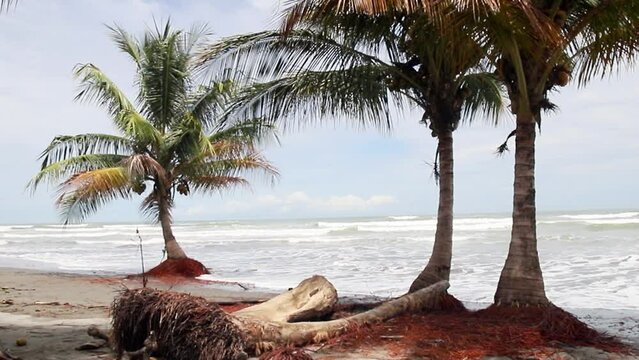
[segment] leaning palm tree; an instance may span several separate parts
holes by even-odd
[[[289,23],[295,23],[296,19],[315,13],[316,8],[336,8],[342,13],[382,14],[394,11],[421,12],[445,26],[473,28],[479,42],[486,46],[488,58],[495,63],[498,75],[507,87],[512,111],[516,118],[515,179],[514,185],[513,222],[510,247],[495,296],[495,304],[548,304],[537,249],[535,189],[534,173],[536,128],[541,126],[542,111],[557,107],[549,99],[549,94],[559,87],[568,85],[574,74],[581,87],[596,77],[613,73],[622,66],[634,63],[639,50],[639,3],[634,0],[547,0],[521,1],[485,0],[452,0],[444,1],[454,7],[459,20],[451,24],[444,12],[439,11],[442,2],[415,0],[299,0],[289,7]]]
[[[241,120],[231,126],[222,124],[218,117],[233,88],[232,82],[228,81],[201,85],[195,82],[192,70],[192,54],[202,43],[206,34],[204,28],[194,28],[189,32],[172,30],[168,21],[165,26],[147,32],[142,39],[136,39],[120,28],[111,28],[114,41],[133,61],[136,67],[136,83],[139,88],[137,103],[132,102],[109,77],[92,63],[76,66],[75,73],[81,84],[76,100],[94,102],[106,109],[120,135],[94,133],[69,136],[57,136],[41,154],[42,167],[28,185],[35,190],[43,182],[60,183],[57,204],[65,222],[84,219],[110,200],[132,198],[135,194],[143,196],[140,210],[161,225],[168,259],[183,259],[187,257],[173,235],[171,214],[176,194],[188,195],[193,192],[212,193],[248,183],[243,173],[258,171],[270,176],[277,174],[272,165],[256,151],[256,143],[270,131],[270,127],[257,120]]]
[[[311,121],[328,117],[354,118],[365,124],[372,122],[378,126],[383,113],[388,122],[388,103],[394,101],[400,106],[411,105],[423,111],[422,121],[438,141],[437,151],[439,167],[435,167],[440,187],[437,226],[433,248],[428,264],[409,288],[412,292],[449,278],[452,254],[453,198],[453,132],[463,120],[470,120],[482,110],[495,118],[501,105],[501,93],[493,75],[482,70],[483,52],[468,33],[438,29],[423,16],[399,13],[370,16],[362,14],[334,14],[319,7],[314,12],[298,17],[293,25],[280,32],[265,32],[228,38],[205,50],[202,60],[210,72],[223,73],[230,66],[261,81],[244,94],[230,109],[230,113],[240,118],[257,116],[286,124],[289,119]]]

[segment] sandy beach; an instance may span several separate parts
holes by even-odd
[[[110,358],[106,351],[86,352],[75,351],[75,347],[92,340],[86,333],[88,326],[95,325],[104,329],[109,325],[108,310],[109,306],[119,289],[141,287],[141,280],[98,276],[89,276],[59,273],[48,273],[26,270],[0,268],[0,346],[12,354],[26,359],[91,359]],[[247,291],[236,285],[219,285],[173,284],[152,281],[148,285],[157,288],[186,292],[219,302],[253,302],[264,301],[274,294],[251,290]],[[27,346],[16,346],[16,339],[26,339]]]
[[[142,286],[140,280],[105,276],[52,273],[6,268],[0,268],[0,346],[16,356],[27,359],[110,359],[111,355],[106,350],[86,351],[76,351],[75,347],[92,340],[86,333],[86,328],[92,324],[105,329],[109,324],[108,311],[109,305],[119,290]],[[593,327],[618,337],[639,349],[639,316],[631,311],[596,309],[577,309],[571,311]],[[174,284],[151,281],[149,287],[185,292],[222,303],[263,301],[271,297],[274,293],[245,289],[235,284]],[[331,351],[314,353],[316,358],[383,359],[394,358],[382,350],[337,354]],[[593,358],[638,359],[630,355],[612,357],[592,349],[572,349],[573,358],[589,359]],[[16,339],[26,339],[27,345],[16,346]],[[469,305],[479,307],[479,303]]]

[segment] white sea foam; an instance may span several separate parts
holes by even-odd
[[[604,219],[611,219],[628,218],[639,217],[639,212],[622,212],[618,213],[594,214],[590,214],[568,215],[560,215],[559,217],[563,218],[581,220]]]
[[[246,221],[179,223],[174,226],[174,232],[186,252],[214,269],[214,278],[254,284],[259,287],[285,289],[313,274],[324,274],[344,294],[363,293],[384,296],[402,294],[423,267],[432,249],[436,220],[431,217],[386,217],[362,219],[287,221]],[[637,211],[611,214],[567,214],[559,216],[540,215],[540,224],[549,224],[538,228],[539,252],[548,293],[554,303],[568,307],[639,308],[639,236],[637,229]],[[150,224],[109,224],[72,227],[42,226],[16,228],[10,225],[0,227],[0,251],[2,264],[77,272],[102,271],[129,273],[139,271],[139,249],[135,230],[139,229],[148,266],[162,259],[163,240],[159,226]],[[459,217],[455,219],[454,252],[450,291],[460,299],[476,302],[491,302],[500,271],[508,249],[511,221],[510,216]]]
[[[419,218],[419,216],[407,215],[409,216],[390,216],[387,218],[394,220],[414,220]]]

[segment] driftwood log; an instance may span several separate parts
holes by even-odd
[[[344,333],[352,328],[386,320],[406,312],[429,310],[435,306],[448,287],[448,282],[442,281],[423,289],[386,302],[371,310],[342,319],[327,321],[308,321],[323,317],[331,312],[337,301],[337,293],[331,283],[320,275],[301,281],[299,286],[262,304],[230,314],[225,313],[217,305],[202,298],[179,293],[147,289],[125,290],[114,302],[112,307],[113,323],[113,345],[119,355],[142,348],[151,331],[157,342],[155,350],[158,356],[174,359],[246,359],[249,354],[259,354],[281,345],[301,345],[324,341]]]

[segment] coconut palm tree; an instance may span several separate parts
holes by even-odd
[[[136,194],[143,196],[140,210],[161,225],[168,259],[181,259],[187,256],[176,240],[171,227],[171,214],[176,194],[189,195],[193,192],[206,193],[220,192],[235,186],[249,184],[242,174],[257,171],[272,177],[276,172],[272,165],[256,151],[255,143],[270,132],[270,127],[257,120],[242,120],[230,126],[221,123],[218,118],[234,86],[231,81],[202,84],[195,82],[192,67],[193,54],[206,37],[205,27],[195,27],[188,32],[173,30],[168,21],[165,26],[147,31],[142,39],[137,39],[120,28],[111,28],[113,38],[118,47],[129,56],[136,66],[137,102],[131,101],[117,85],[94,64],[84,64],[76,67],[75,74],[81,85],[75,100],[93,102],[106,109],[120,134],[87,134],[55,137],[41,155],[41,169],[28,185],[35,190],[43,182],[60,183],[57,204],[65,222],[84,219],[110,200],[121,198],[130,199]]]
[[[479,43],[485,46],[488,58],[495,63],[498,74],[507,87],[512,111],[516,118],[515,174],[512,229],[510,248],[495,294],[495,304],[548,304],[537,249],[535,189],[534,173],[536,128],[541,126],[542,112],[556,107],[549,99],[549,94],[559,87],[567,85],[574,76],[582,87],[592,78],[611,74],[622,66],[634,63],[639,49],[639,3],[633,0],[546,0],[524,1],[480,0],[465,1],[451,0],[447,2],[454,8],[458,21],[451,23],[445,13],[439,11],[441,2],[393,0],[301,0],[290,3],[288,23],[292,23],[320,8],[326,9],[335,8],[342,13],[384,14],[393,11],[422,12],[443,25],[474,28]]]
[[[388,121],[388,104],[393,101],[400,106],[411,105],[424,111],[421,121],[429,127],[432,136],[437,138],[439,193],[438,221],[432,254],[425,268],[410,287],[410,291],[415,291],[440,281],[449,279],[452,253],[453,195],[453,132],[464,119],[468,121],[483,110],[495,119],[501,104],[501,93],[493,75],[482,70],[483,52],[468,33],[435,28],[424,16],[399,13],[371,16],[360,14],[332,15],[330,11],[319,8],[296,19],[296,23],[282,32],[265,32],[228,38],[204,51],[203,62],[210,71],[221,73],[230,66],[261,81],[244,94],[231,108],[230,112],[239,118],[256,116],[287,124],[287,120],[311,121],[328,117],[345,117],[358,119],[362,123],[380,124],[381,114]]]
[[[510,41],[500,41],[494,48],[498,53],[498,73],[506,84],[511,102],[511,110],[516,116],[515,180],[514,189],[513,225],[509,253],[502,271],[495,296],[495,304],[548,304],[537,251],[535,189],[534,173],[535,165],[535,145],[536,127],[541,127],[542,111],[556,108],[549,98],[550,93],[559,87],[566,86],[574,75],[582,87],[594,77],[607,75],[620,66],[633,61],[639,49],[639,4],[631,0],[556,0],[556,1],[533,1],[540,21],[555,34],[556,40],[539,37],[514,36]],[[494,17],[503,15],[498,13]]]

